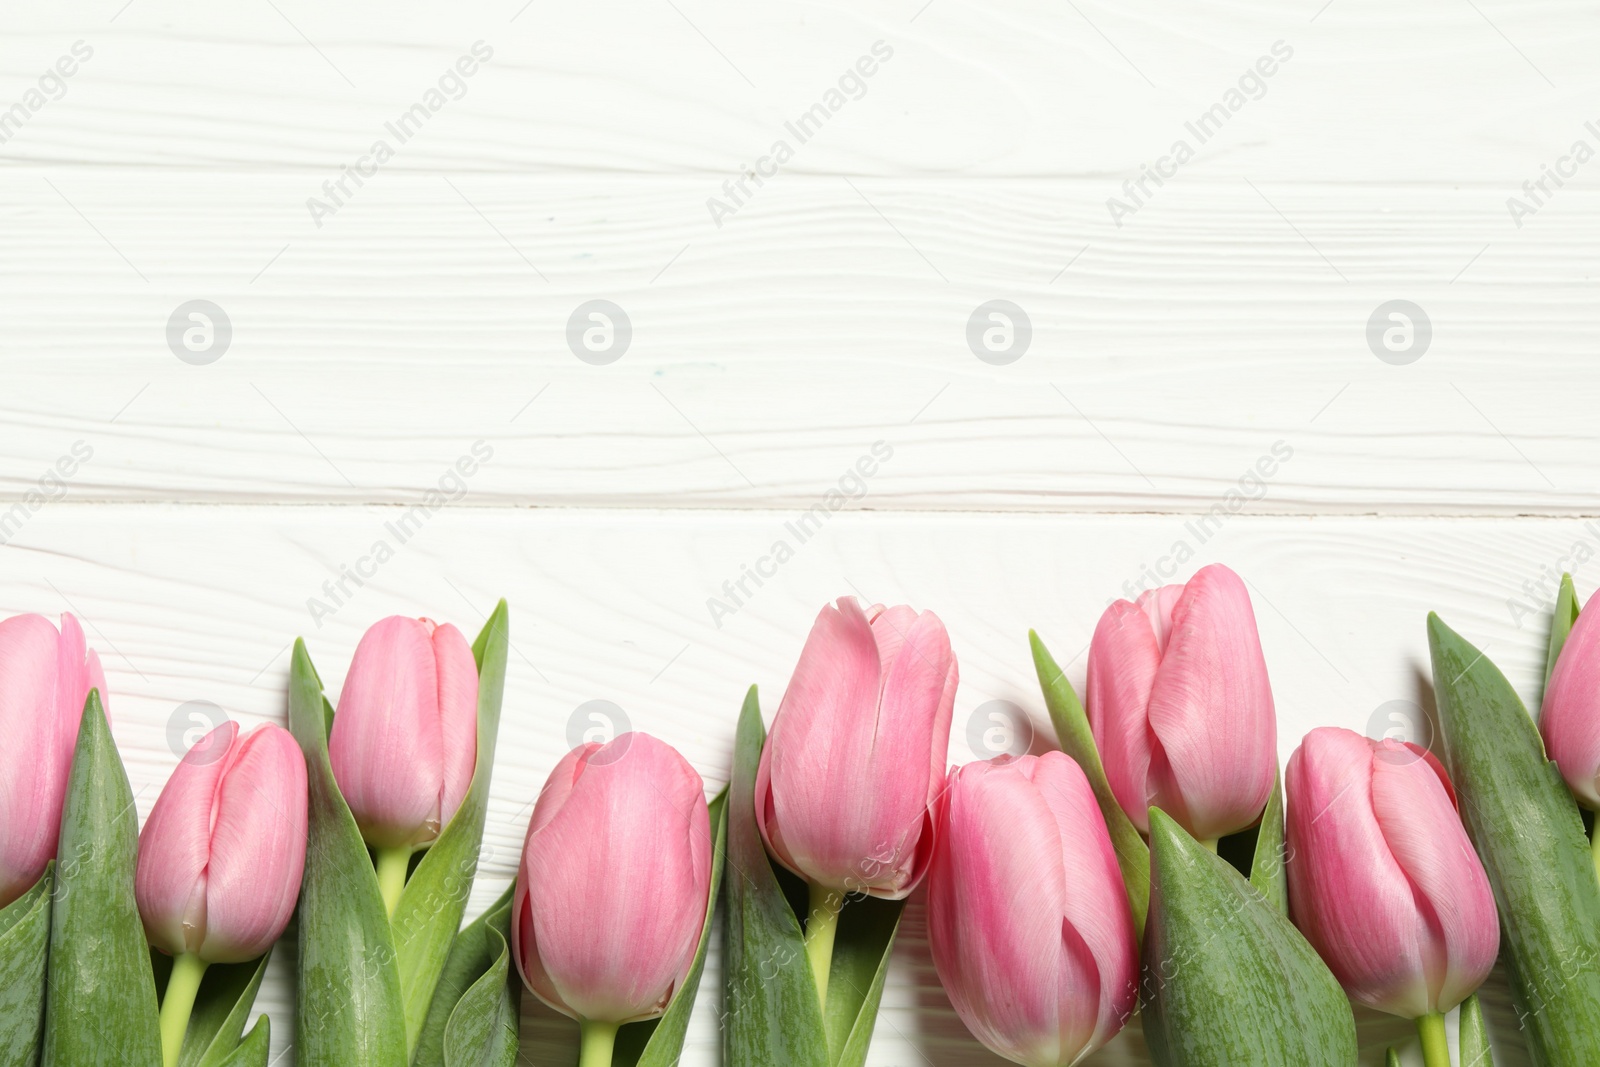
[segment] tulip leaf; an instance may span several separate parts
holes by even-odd
[[[1281,777],[1275,771],[1274,784],[1260,823],[1249,880],[1281,914],[1288,916],[1284,811]]]
[[[727,848],[728,875],[725,894],[723,1035],[725,1067],[830,1067],[826,1032],[799,920],[783,892],[766,852],[755,818],[753,786],[766,734],[754,685],[746,696],[737,729],[732,776],[728,789]]]
[[[215,964],[207,968],[195,1001],[179,1055],[178,1067],[220,1067],[239,1046],[271,954],[270,951],[255,960],[237,964]],[[171,958],[152,949],[152,957],[158,990],[164,992],[172,964]]]
[[[1394,1048],[1389,1047],[1386,1052],[1386,1067],[1402,1067],[1398,1054]]]
[[[1029,630],[1029,638],[1034,662],[1049,713],[1063,751],[1077,762],[1087,778],[1102,812],[1123,875],[1138,936],[1143,937],[1149,900],[1150,862],[1148,846],[1115,797],[1103,767],[1085,711],[1074,689],[1035,631]]]
[[[1462,821],[1487,871],[1501,918],[1501,959],[1506,962],[1522,1030],[1534,1063],[1540,1067],[1589,1067],[1600,1062],[1600,891],[1578,809],[1555,765],[1546,760],[1540,735],[1513,688],[1490,659],[1430,613],[1427,628],[1446,764],[1457,794]]]
[[[1143,1033],[1157,1067],[1235,1067],[1240,1064],[1275,1064],[1323,1067],[1355,1067],[1358,1053],[1354,1018],[1347,996],[1317,954],[1283,914],[1227,862],[1207,850],[1161,810],[1150,809],[1152,869],[1151,904],[1143,951]]]
[[[42,1067],[157,1067],[162,1061],[155,985],[148,948],[134,893],[139,818],[127,776],[116,749],[97,689],[90,690],[82,715],[62,812],[51,929]]]
[[[840,914],[824,1016],[831,1062],[837,1067],[861,1067],[865,1063],[904,901],[889,901],[866,897],[848,901]]]
[[[1458,1019],[1458,1046],[1460,1067],[1494,1067],[1490,1043],[1488,1039],[1484,1016],[1478,995],[1474,994],[1461,1004]]]
[[[1551,630],[1548,645],[1544,683],[1547,689],[1561,651],[1580,612],[1580,608],[1571,575],[1564,573],[1562,577],[1555,609],[1551,623]]]
[[[514,882],[488,909],[459,933],[441,973],[413,1059],[413,1067],[443,1067],[447,1064],[494,1065],[514,1061],[518,1013],[517,994],[521,984],[510,963],[509,934]],[[500,1022],[510,1023],[511,1060],[504,1060],[505,1040],[495,1027]]]
[[[45,1003],[46,963],[50,937],[51,897],[54,867],[52,862],[37,882],[21,896],[0,910],[0,1067],[33,1067],[37,1063]]]
[[[471,784],[457,812],[413,869],[391,920],[404,1005],[408,1050],[415,1050],[430,1009],[436,987],[461,923],[477,869],[485,821],[504,690],[509,631],[508,605],[503,598],[488,618],[472,647],[479,674],[476,762]]]
[[[327,748],[328,705],[303,641],[296,639],[290,671],[289,718],[291,730],[306,757],[308,777],[308,845],[298,913],[299,953],[296,1023],[296,1067],[405,1067],[407,1060],[405,1014],[393,940],[371,857],[333,775]]]
[[[270,1047],[270,1019],[263,1014],[238,1046],[224,1059],[218,1062],[218,1067],[268,1067]]]
[[[710,826],[713,839],[713,866],[706,911],[701,936],[693,964],[682,986],[675,994],[664,1015],[653,1023],[648,1039],[636,1061],[620,1056],[615,1061],[616,1067],[674,1067],[678,1062],[701,980],[714,922],[717,901],[725,870],[728,826],[728,790],[724,789],[709,805]],[[624,1034],[635,1027],[624,1027]]]

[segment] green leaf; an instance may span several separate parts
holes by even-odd
[[[476,873],[487,808],[504,689],[509,631],[507,602],[501,599],[472,646],[479,673],[476,762],[472,781],[459,809],[411,873],[391,921],[404,1006],[408,1050],[415,1049],[430,1008],[436,986],[461,922]]]
[[[754,782],[765,735],[755,686],[749,688],[737,729],[732,777],[728,788],[726,909],[724,953],[724,1067],[830,1067],[826,1035],[812,971],[806,956],[800,923],[784,895],[765,852],[754,813]]]
[[[1492,1052],[1486,1029],[1484,1016],[1478,996],[1474,994],[1461,1004],[1458,1019],[1458,1044],[1460,1067],[1493,1067]]]
[[[445,1067],[446,1063],[501,1064],[506,1043],[493,1025],[505,1019],[511,1024],[511,1060],[515,1059],[518,979],[511,966],[509,942],[514,883],[481,915],[466,927],[455,940],[437,985],[413,1060],[414,1067]]]
[[[1281,779],[1275,770],[1274,784],[1260,823],[1250,877],[1251,884],[1283,915],[1288,915],[1284,813]]]
[[[1401,1062],[1397,1053],[1394,1048],[1390,1047],[1386,1053],[1386,1067],[1401,1067]]]
[[[1556,606],[1552,618],[1548,645],[1544,683],[1546,690],[1562,649],[1580,613],[1580,608],[1571,575],[1564,573],[1561,580]]]
[[[224,1059],[220,1061],[218,1067],[268,1067],[268,1057],[270,1050],[270,1019],[263,1014],[242,1042]]]
[[[1144,1036],[1158,1067],[1235,1067],[1242,1064],[1314,1065],[1318,1067],[1353,1067],[1357,1062],[1356,1030],[1350,1003],[1332,974],[1292,924],[1229,864],[1200,845],[1161,810],[1150,809],[1152,867],[1151,905],[1143,952]]]
[[[289,725],[306,758],[308,777],[308,846],[299,907],[299,973],[296,1020],[296,1060],[298,1067],[405,1067],[407,1060],[405,1014],[393,940],[372,861],[352,815],[337,786],[327,754],[328,706],[303,641],[296,639],[290,668]]]
[[[830,1059],[836,1067],[863,1067],[872,1034],[904,901],[888,901],[868,897],[849,900],[840,915],[824,1014]]]
[[[147,944],[134,897],[138,823],[133,794],[113,741],[97,689],[90,691],[82,715],[62,815],[50,936],[49,981],[42,1062],[45,1067],[159,1067],[162,1061],[156,993]]]
[[[179,1067],[220,1067],[239,1045],[271,954],[270,950],[256,960],[235,964],[215,964],[207,968],[195,1001],[179,1056]],[[158,988],[163,998],[172,963],[171,958],[153,949],[151,953]]]
[[[1105,819],[1124,879],[1138,936],[1143,937],[1149,898],[1150,868],[1149,849],[1140,833],[1122,809],[1109,785],[1086,714],[1073,688],[1035,631],[1029,630],[1029,638],[1034,662],[1049,713],[1063,751],[1078,763],[1087,777]]]
[[[44,1015],[46,964],[50,936],[51,896],[54,867],[53,861],[33,887],[0,911],[0,1067],[33,1067],[37,1063]]]
[[[1458,797],[1461,817],[1493,886],[1501,922],[1501,959],[1506,962],[1523,1034],[1534,1062],[1541,1067],[1589,1067],[1600,1062],[1600,891],[1578,809],[1554,764],[1547,762],[1538,731],[1512,687],[1491,660],[1430,613],[1428,635],[1445,758]]]
[[[682,987],[676,992],[665,1014],[655,1024],[636,1062],[617,1057],[616,1067],[674,1067],[679,1061],[685,1036],[701,980],[715,915],[715,907],[724,875],[727,847],[729,790],[725,789],[708,806],[713,840],[713,867],[706,912],[695,959]]]

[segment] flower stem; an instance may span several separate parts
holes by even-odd
[[[378,848],[377,853],[377,874],[381,893],[387,915],[392,918],[405,886],[412,849],[404,847],[392,848]]]
[[[1421,1041],[1425,1067],[1451,1067],[1444,1016],[1441,1012],[1422,1016],[1415,1021]]]
[[[160,1009],[159,1022],[163,1052],[164,1067],[176,1067],[200,984],[209,964],[189,952],[175,957]]]
[[[1199,843],[1215,855],[1218,850],[1218,838],[1209,838],[1207,839],[1202,839]]]
[[[1596,814],[1597,824],[1591,843],[1591,850],[1593,863],[1598,877],[1600,877],[1600,814]]]
[[[581,1043],[579,1061],[579,1067],[610,1067],[613,1057],[615,1040],[619,1028],[619,1024],[584,1020],[580,1024]]]
[[[844,903],[844,895],[841,891],[814,884],[809,884],[809,913],[805,937],[807,956],[813,972],[820,1004],[825,1005],[838,919]]]

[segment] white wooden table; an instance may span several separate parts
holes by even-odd
[[[529,806],[585,701],[606,700],[684,751],[714,790],[726,779],[738,700],[752,681],[773,710],[817,606],[843,593],[938,610],[963,663],[951,759],[971,759],[964,723],[990,700],[1013,700],[1047,730],[1024,639],[1035,626],[1081,684],[1088,635],[1106,602],[1145,581],[1223,560],[1249,579],[1278,699],[1283,759],[1312,725],[1368,726],[1431,704],[1422,619],[1436,608],[1536,698],[1553,577],[1574,566],[1581,594],[1600,584],[1600,395],[1597,221],[1600,144],[1600,25],[1582,5],[1471,0],[1401,8],[1368,0],[1282,4],[865,2],[748,5],[705,0],[420,4],[100,0],[14,8],[0,37],[0,482],[0,611],[78,612],[106,663],[117,739],[147,814],[200,700],[247,725],[283,717],[288,642],[304,634],[333,693],[364,626],[387,613],[429,614],[474,631],[497,596],[511,599],[514,651],[475,912],[512,877]],[[914,900],[878,1023],[874,1067],[994,1064],[952,1015],[935,979]],[[568,319],[594,299],[622,309],[632,336],[568,346]],[[569,1033],[549,1012],[526,1009],[526,1061],[564,1066]],[[294,1062],[286,951],[261,994],[284,1066]],[[715,956],[685,1054],[686,1067],[717,1063]],[[995,299],[1016,306],[1009,349],[968,345],[969,320]],[[784,526],[842,489],[849,499],[802,545]],[[1406,1028],[1362,1016],[1365,1063]],[[1412,333],[1377,346],[1391,301],[1409,301]],[[1134,1033],[1093,1062],[1147,1063]]]

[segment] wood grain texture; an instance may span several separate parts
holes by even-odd
[[[446,509],[317,627],[305,606],[324,580],[382,536],[398,508],[60,505],[43,510],[7,550],[0,612],[75,610],[106,663],[114,728],[143,818],[179,757],[189,701],[211,700],[244,725],[283,720],[289,639],[303,633],[332,695],[362,629],[386,613],[418,613],[476,628],[499,595],[510,598],[512,655],[482,862],[468,915],[482,911],[511,879],[533,798],[564,750],[575,711],[591,699],[615,702],[633,725],[675,743],[715,791],[726,779],[736,707],[751,681],[774,709],[815,611],[828,598],[850,594],[937,609],[948,626],[963,669],[949,759],[975,758],[965,729],[987,701],[1010,700],[1027,711],[1042,744],[1048,727],[1026,647],[1026,628],[1036,627],[1080,686],[1088,637],[1104,603],[1184,533],[1178,518],[839,514],[718,628],[705,602],[783,534],[788,513],[696,514],[679,512]],[[1432,608],[1494,656],[1526,698],[1535,700],[1542,673],[1543,615],[1514,618],[1507,601],[1577,542],[1600,543],[1594,528],[1572,520],[1437,520],[1242,517],[1197,546],[1190,567],[1226,560],[1249,580],[1278,701],[1281,758],[1316,724],[1386,731],[1397,700],[1419,708],[1418,724],[1431,722],[1423,617]],[[952,1015],[930,967],[920,903],[911,908],[885,996],[872,1063],[878,1067],[991,1063]],[[713,952],[684,1063],[699,1067],[715,1064],[717,961]],[[523,1046],[537,1063],[571,1037],[567,1025],[528,1005]],[[285,1048],[289,950],[274,959],[260,1005],[277,1016],[273,1039]],[[1383,1019],[1363,1016],[1364,1049],[1398,1037]],[[1140,1064],[1135,1034],[1099,1062]],[[1501,1042],[1515,1025],[1501,994],[1490,1017]],[[1585,597],[1600,578],[1592,562],[1576,576]]]

